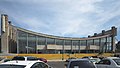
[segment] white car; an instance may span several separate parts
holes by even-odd
[[[109,57],[105,58],[100,61],[96,64],[97,68],[120,68],[120,58],[116,57]]]
[[[19,61],[15,60],[17,61],[11,61],[5,62],[0,64],[0,68],[53,68],[48,65],[48,64],[41,61]]]

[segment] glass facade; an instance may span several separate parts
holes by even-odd
[[[50,38],[45,36],[41,36],[33,34],[18,30],[18,42],[17,47],[18,45],[17,50],[18,48],[17,52],[18,51],[17,53],[50,53],[48,54],[53,53],[51,54],[56,53],[79,53],[81,52],[86,53],[90,53],[94,51],[95,52],[110,52],[111,50],[111,37],[107,36],[100,38],[102,37],[98,38],[96,38],[85,40],[87,39],[83,40],[84,39],[80,40],[74,40],[70,39],[72,40],[64,39],[54,38]],[[96,47],[100,47],[97,49],[90,49],[91,46]],[[38,47],[40,48],[37,48]]]

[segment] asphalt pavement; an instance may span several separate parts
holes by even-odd
[[[65,68],[65,66],[66,62],[64,61],[48,61],[47,63],[54,68]]]

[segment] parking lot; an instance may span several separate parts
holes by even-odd
[[[64,64],[67,62],[61,61],[48,61],[48,64],[54,68],[65,68]]]
[[[59,59],[55,60],[56,59],[52,60],[49,60],[42,58],[41,59],[36,57],[28,56],[15,56],[11,59],[2,59],[5,61],[1,61],[0,68],[5,68],[7,63],[8,66],[7,67],[12,64],[12,66],[18,65],[24,67],[24,66],[28,68],[35,67],[50,68],[50,67],[55,68],[120,68],[120,58],[118,57],[99,57],[91,56],[87,56],[80,58],[69,58],[66,60],[60,60],[62,59],[58,60]]]

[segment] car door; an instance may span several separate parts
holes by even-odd
[[[112,64],[111,66],[111,61],[109,59],[105,59],[107,60],[104,60],[104,65],[106,65],[106,68],[115,68]]]

